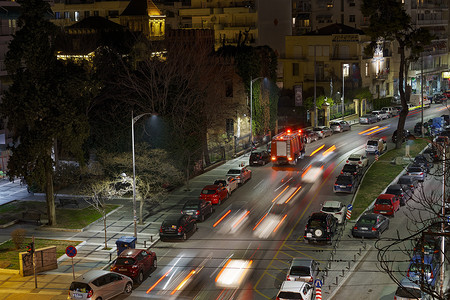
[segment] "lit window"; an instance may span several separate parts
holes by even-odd
[[[369,63],[366,63],[365,66],[365,76],[368,77],[369,75]]]
[[[79,21],[80,19],[80,12],[79,11],[75,11],[74,14],[74,19],[75,21]]]
[[[343,76],[345,77],[349,76],[349,71],[350,67],[349,64],[343,64]]]
[[[61,13],[59,12],[55,12],[55,19],[61,19]]]

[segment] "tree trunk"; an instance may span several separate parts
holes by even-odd
[[[45,188],[46,196],[47,209],[48,223],[49,226],[54,226],[57,224],[56,219],[55,200],[54,196],[53,183],[53,169],[51,164],[47,164],[49,165],[45,167],[46,179],[46,184]],[[48,158],[51,159],[51,157]]]
[[[190,155],[188,154],[187,162],[186,167],[186,191],[190,191],[189,182],[189,173],[190,159]]]
[[[396,145],[396,149],[400,149],[403,142],[403,134],[406,118],[409,112],[407,105],[407,96],[405,92],[404,85],[404,78],[406,61],[405,54],[405,49],[403,44],[399,46],[400,57],[399,80],[399,88],[400,96],[402,107],[399,117],[397,128]]]
[[[104,226],[104,230],[105,246],[105,251],[108,247],[107,246],[107,234],[106,219],[106,210],[103,210],[103,214]]]

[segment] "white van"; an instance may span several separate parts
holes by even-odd
[[[391,117],[395,116],[399,114],[399,112],[396,108],[392,107],[384,107],[380,109],[382,110],[381,111],[385,112],[386,113]]]

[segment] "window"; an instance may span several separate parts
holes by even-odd
[[[226,84],[225,89],[226,89],[225,94],[226,97],[233,97],[233,81],[230,79],[229,79],[225,81],[225,86]]]
[[[349,21],[350,23],[354,23],[355,21],[355,15],[349,15]]]
[[[64,19],[70,19],[70,12],[66,12],[68,11],[64,12]]]
[[[80,19],[80,12],[79,11],[75,11],[74,14],[74,19],[75,21],[79,21]]]
[[[234,120],[232,119],[227,119],[226,122],[226,132],[228,137],[230,137],[234,136]]]
[[[299,64],[297,63],[293,63],[292,66],[292,76],[299,76]]]
[[[368,77],[369,75],[369,63],[366,62],[365,65],[365,76]]]
[[[99,11],[93,11],[93,15],[95,16],[99,16]]]
[[[55,12],[55,19],[61,19],[61,13],[59,12]]]
[[[119,11],[117,10],[112,10],[108,11],[108,16],[113,18],[117,18],[119,14]]]
[[[85,11],[84,14],[85,19],[86,18],[90,17],[90,11]]]

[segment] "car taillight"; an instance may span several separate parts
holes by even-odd
[[[410,173],[408,172],[406,172],[406,175],[410,175]]]
[[[340,174],[343,174],[343,171],[341,171]]]
[[[362,161],[358,161],[358,164],[362,164]]]
[[[423,175],[423,172],[422,172],[418,175]]]
[[[410,274],[409,268],[406,275],[408,277],[410,276],[409,272]]]
[[[309,283],[313,283],[313,277],[310,277],[308,281]]]
[[[353,229],[356,230],[359,228],[356,226],[354,226]]]
[[[349,163],[349,160],[347,160],[346,163]]]
[[[93,290],[92,289],[90,290],[89,291],[86,297],[89,298],[91,298],[93,295]]]
[[[199,215],[200,213],[200,211],[198,209],[196,212],[196,215]]]
[[[347,187],[352,187],[352,184],[348,184]]]
[[[291,279],[289,275],[288,275],[286,279],[287,281],[291,281]]]
[[[371,228],[372,231],[376,231],[377,229],[374,227]]]
[[[179,226],[178,231],[179,232],[181,232],[183,228],[183,226]]]
[[[162,227],[160,227],[160,233],[164,232],[163,231]]]

